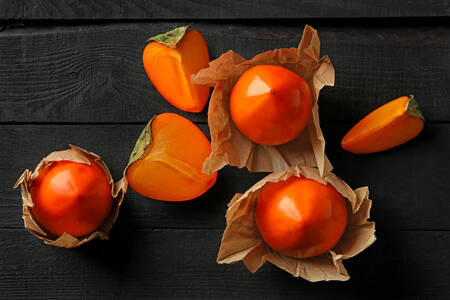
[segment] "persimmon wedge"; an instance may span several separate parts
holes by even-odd
[[[201,69],[207,67],[209,62],[209,51],[205,39],[198,31],[194,30],[186,31],[189,26],[180,27],[166,33],[150,38],[151,42],[145,48],[143,54],[143,62],[147,75],[160,94],[170,103],[174,106],[182,110],[192,112],[201,112],[208,101],[210,88],[203,85],[195,85],[191,83],[191,75],[196,73]]]
[[[424,118],[420,110],[416,99],[411,95],[410,97],[404,96],[398,98],[387,103],[373,111],[365,117],[359,122],[345,135],[341,141],[342,148],[356,154],[365,154],[383,151],[397,146],[407,142],[415,137],[422,131],[424,124]]]
[[[346,229],[348,218],[348,211],[346,201],[342,195],[330,184],[324,185],[314,180],[303,177],[297,177],[293,175],[286,180],[274,183],[270,182],[263,186],[256,204],[255,219],[258,230],[266,244],[274,250],[284,255],[296,258],[307,258],[322,254],[333,248],[337,243]]]
[[[283,67],[274,65],[257,65],[244,72],[235,84],[230,95],[230,114],[235,125],[246,137],[256,143],[266,145],[277,145],[284,144],[292,140],[302,132],[310,120],[312,109],[312,95],[308,84],[301,76]]]
[[[171,113],[163,113],[153,118],[143,130],[130,157],[129,163],[125,171],[125,176],[130,186],[137,192],[149,198],[167,201],[183,201],[197,198],[214,185],[217,177],[217,172],[209,175],[202,173],[203,162],[211,154],[211,146],[207,138],[196,125],[184,117]]]

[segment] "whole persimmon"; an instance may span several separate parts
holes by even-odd
[[[60,236],[65,232],[73,236],[80,237],[94,232],[103,222],[110,213],[112,206],[111,184],[104,170],[93,160],[89,159],[90,164],[62,160],[53,162],[40,170],[37,177],[33,181],[30,188],[30,192],[33,203],[32,212],[38,222],[48,231],[56,236]]]
[[[209,62],[209,51],[205,40],[201,33],[195,30],[186,31],[188,26],[180,27],[166,33],[158,35],[150,39],[153,41],[145,47],[143,54],[143,63],[147,74],[154,86],[165,99],[174,106],[182,110],[192,112],[201,112],[208,101],[210,88],[203,85],[195,85],[191,83],[191,75],[196,73],[201,69],[207,67]]]
[[[330,184],[324,185],[314,180],[303,177],[292,176],[286,180],[273,183],[266,183],[262,189],[256,204],[255,219],[258,230],[266,244],[274,250],[284,255],[296,258],[309,258],[325,253],[336,245],[346,228],[348,217],[348,213],[346,201],[340,193]]]
[[[231,118],[238,129],[248,138],[256,143],[266,145],[277,145],[284,144],[292,140],[302,132],[309,122],[312,110],[312,97],[309,85],[301,76],[283,67],[274,65],[259,65],[250,68],[241,75],[232,89],[229,103]]]
[[[166,201],[183,201],[197,198],[214,185],[217,177],[217,172],[208,175],[202,172],[203,162],[211,154],[211,146],[207,138],[197,126],[186,118],[173,113],[163,113],[152,119],[142,132],[130,157],[130,162],[125,171],[126,178],[130,186],[137,192],[149,198]]]

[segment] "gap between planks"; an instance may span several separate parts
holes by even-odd
[[[222,231],[226,228],[205,228],[195,227],[191,228],[171,227],[157,227],[153,228],[137,228],[125,230],[128,231],[142,232],[165,231]],[[450,229],[390,229],[376,228],[376,233],[383,232],[450,232]],[[0,231],[21,231],[26,229],[22,227],[0,227]],[[112,230],[114,232],[114,226]]]
[[[54,125],[59,125],[66,126],[64,125],[80,126],[87,125],[85,126],[98,125],[102,126],[115,125],[145,125],[149,122],[142,121],[134,122],[19,122],[0,122],[0,126],[5,125],[9,125],[7,126],[14,125],[20,126],[27,125],[41,125],[45,126]],[[354,122],[348,121],[321,121],[322,124],[349,124]],[[426,123],[431,124],[449,124],[450,120],[440,121],[429,121],[425,120]],[[208,122],[198,121],[194,121],[190,120],[195,124],[200,125],[208,125]]]
[[[354,18],[348,17],[327,17],[323,18],[319,17],[293,18],[253,18],[249,19],[241,18],[234,19],[230,18],[220,19],[210,19],[192,18],[184,19],[180,18],[168,19],[157,18],[147,19],[96,19],[92,20],[82,19],[58,20],[37,19],[33,20],[9,19],[0,19],[0,31],[22,27],[43,27],[66,26],[114,25],[140,23],[185,23],[208,24],[224,24],[266,26],[269,19],[272,23],[271,26],[293,26],[298,24],[299,22],[313,24],[329,25],[335,27],[344,27],[357,25],[359,27],[381,27],[385,26],[394,27],[423,26],[429,26],[448,25],[450,20],[450,16],[428,16],[422,17],[408,16],[406,17],[358,17]]]

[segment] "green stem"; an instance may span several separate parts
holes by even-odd
[[[420,109],[417,101],[414,96],[415,95],[410,95],[409,101],[407,103],[404,110],[408,115],[417,117],[422,119],[425,120],[423,115]]]
[[[148,41],[153,41],[164,44],[165,45],[171,48],[175,48],[178,43],[179,43],[186,33],[187,29],[191,26],[189,25],[185,26],[179,27],[165,33],[160,34],[150,38]]]
[[[129,166],[138,160],[142,159],[144,157],[145,153],[148,148],[152,143],[152,140],[151,125],[155,117],[153,117],[144,128],[137,140],[137,141],[130,156],[129,161],[124,171],[124,174],[126,174],[126,171]]]

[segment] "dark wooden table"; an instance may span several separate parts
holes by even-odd
[[[449,187],[450,167],[450,1],[400,1],[380,0],[360,1],[306,0],[301,2],[264,0],[250,1],[143,1],[133,0],[113,1],[1,0],[0,5],[0,194],[0,298],[138,298],[292,299],[327,298],[350,299],[423,298],[450,299],[450,191]],[[11,187],[25,168],[33,168],[40,159],[52,151],[66,148],[71,143],[100,154],[109,166],[115,178],[119,179],[135,140],[149,117],[162,112],[176,112],[193,120],[207,133],[206,112],[197,114],[183,113],[168,104],[155,90],[147,78],[141,62],[142,52],[147,38],[183,24],[190,24],[205,36],[213,59],[231,48],[248,58],[268,49],[296,46],[305,23],[317,27],[322,43],[322,54],[329,54],[336,69],[336,84],[334,88],[325,88],[320,98],[321,123],[327,142],[326,151],[338,175],[354,187],[368,185],[373,199],[372,219],[377,222],[377,241],[368,250],[345,263],[351,276],[350,281],[310,283],[300,278],[295,278],[269,264],[255,274],[248,272],[242,264],[218,265],[215,260],[225,222],[224,215],[227,203],[236,192],[243,192],[264,175],[228,167],[220,171],[217,184],[200,199],[184,203],[168,203],[147,199],[129,190],[108,241],[95,241],[78,248],[70,250],[47,246],[23,229],[19,191]],[[416,95],[427,121],[423,132],[413,142],[380,154],[357,156],[343,151],[338,144],[344,133],[365,114],[385,102],[411,93]]]

